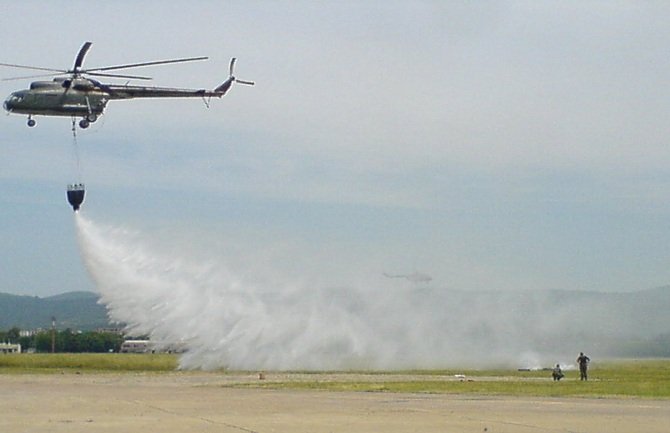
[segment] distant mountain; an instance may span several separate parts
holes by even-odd
[[[433,288],[415,288],[406,308],[434,312],[438,305],[440,313],[430,317],[417,317],[417,321],[428,323],[432,326],[447,329],[462,346],[459,350],[475,352],[482,345],[491,353],[507,353],[511,350],[523,351],[528,347],[543,353],[571,353],[583,350],[609,356],[626,357],[653,356],[670,357],[670,286],[633,292],[614,293],[583,291],[474,291]],[[91,292],[71,292],[44,298],[0,293],[0,330],[7,330],[13,327],[24,329],[51,328],[51,317],[56,317],[57,329],[88,330],[110,326],[105,306],[98,304],[99,296]],[[412,323],[407,323],[406,329],[400,331],[410,331],[417,327]],[[341,296],[340,291],[334,290],[331,296]],[[392,291],[387,291],[385,296],[393,296]]]
[[[93,292],[70,292],[49,297],[23,296],[0,293],[0,330],[7,330],[14,327],[24,330],[43,328],[50,328],[52,323],[52,317],[56,318],[56,329],[91,330],[110,326],[107,315],[106,308],[98,303],[99,296]]]

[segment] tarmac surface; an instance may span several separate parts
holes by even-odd
[[[603,433],[623,432],[666,433],[670,427],[670,400],[500,397],[487,397],[462,395],[278,390],[235,388],[230,384],[258,381],[259,376],[204,373],[136,374],[132,373],[68,374],[28,374],[0,375],[0,433],[49,432],[53,433],[138,432],[175,433],[179,432],[258,433],[281,432],[301,433],[342,432],[350,433],[395,432],[503,432],[526,433],[566,432]],[[301,380],[298,374],[290,379]]]

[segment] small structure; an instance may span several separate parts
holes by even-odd
[[[151,341],[147,340],[127,340],[122,343],[120,350],[121,353],[146,353],[154,351],[154,345]]]
[[[19,344],[4,343],[0,343],[0,353],[4,354],[11,353],[21,353],[21,345]]]

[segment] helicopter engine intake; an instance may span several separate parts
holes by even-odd
[[[45,89],[52,88],[57,89],[61,87],[63,85],[55,80],[53,81],[39,81],[33,82],[29,85],[31,90],[40,89]]]

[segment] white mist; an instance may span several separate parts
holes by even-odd
[[[510,365],[524,367],[520,363],[532,353],[533,364],[543,362],[533,353],[544,340],[533,334],[532,326],[519,308],[510,308],[516,301],[504,305],[488,302],[484,295],[471,300],[466,292],[450,292],[413,286],[385,288],[339,287],[315,287],[305,283],[263,283],[242,278],[221,259],[213,256],[208,264],[185,256],[152,249],[141,233],[97,224],[78,213],[75,217],[82,257],[112,320],[127,324],[127,332],[132,335],[147,335],[158,344],[179,344],[187,350],[179,360],[182,369],[309,369],[313,370],[362,369],[440,368],[454,366]],[[551,336],[552,326],[540,329]],[[549,357],[544,364],[553,365],[554,359]],[[552,315],[558,326],[562,322]]]

